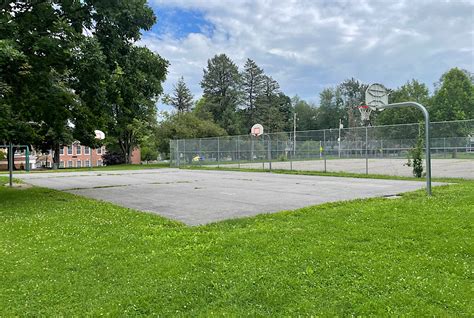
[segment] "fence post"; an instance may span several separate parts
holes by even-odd
[[[323,149],[324,165],[324,172],[327,172],[326,159],[326,130],[323,130]]]
[[[217,137],[217,147],[218,145],[217,154],[217,166],[219,169],[220,165],[219,161],[220,159],[220,139],[221,138]]]
[[[293,150],[295,149],[291,149],[289,153],[290,157],[290,171],[294,170],[293,169],[293,163],[292,163],[294,155],[293,152],[294,152]],[[292,136],[290,131],[290,138],[288,139],[292,140]],[[287,148],[288,150],[288,145]],[[294,145],[293,146],[294,148]]]
[[[176,140],[176,156],[177,166],[179,169],[180,165],[180,160],[179,145],[179,140]]]
[[[9,186],[12,187],[13,181],[12,182],[13,176],[13,169],[14,161],[13,146],[11,142],[9,145],[8,153],[9,165]]]
[[[443,148],[444,158],[446,158],[446,138],[443,138]]]
[[[269,134],[267,134],[268,138],[267,147],[267,154],[269,162],[269,169],[270,171],[272,170],[272,166],[271,149],[271,138]]]
[[[366,125],[365,134],[365,148],[366,170],[366,174],[368,174],[368,128]]]
[[[26,145],[26,153],[25,162],[26,168],[26,172],[30,172],[30,168],[29,151],[29,147],[30,146]]]
[[[199,165],[202,166],[202,140],[200,137],[199,142]]]
[[[237,156],[238,166],[239,170],[241,168],[240,165],[240,136],[237,136]]]

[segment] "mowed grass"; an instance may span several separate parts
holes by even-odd
[[[435,188],[433,197],[427,198],[423,190],[407,194],[399,199],[374,199],[328,204],[291,211],[217,223],[199,227],[187,227],[152,214],[143,213],[110,204],[42,188],[18,189],[0,188],[0,316],[112,315],[251,316],[343,315],[472,316],[474,312],[472,299],[474,182],[461,181],[457,184]]]

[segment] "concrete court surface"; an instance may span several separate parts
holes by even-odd
[[[432,159],[432,177],[459,178],[474,179],[474,159]],[[407,159],[391,158],[386,158],[382,159],[368,159],[368,172],[371,174],[379,174],[397,176],[413,176],[411,167],[406,166]],[[356,158],[358,159],[334,159],[326,161],[326,171],[333,172],[366,173],[366,163],[365,159]],[[318,171],[324,171],[324,160],[307,160],[305,161],[294,161],[291,166],[289,161],[281,162],[276,161],[272,163],[272,169]],[[263,163],[241,163],[240,168],[252,168],[261,169]],[[238,167],[238,164],[225,164],[224,167]],[[268,170],[268,162],[263,166]]]
[[[425,187],[425,182],[413,181],[384,180],[330,177],[240,172],[186,170],[172,169],[157,169],[153,170],[92,172],[38,173],[14,175],[26,182],[35,185],[68,192],[96,199],[112,202],[122,206],[150,212],[191,225],[204,224],[222,220],[298,208],[327,202],[393,195]]]

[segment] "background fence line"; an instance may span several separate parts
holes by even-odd
[[[329,160],[334,167],[337,160],[350,159],[365,159],[365,173],[369,173],[371,159],[398,159],[407,161],[409,151],[414,147],[419,136],[424,136],[423,123],[408,124],[316,130],[290,132],[269,133],[259,137],[248,135],[228,136],[205,138],[170,140],[170,159],[171,165],[177,167],[194,165],[203,166],[208,165],[221,167],[223,165],[236,168],[256,168],[269,169],[273,167],[279,169],[304,170],[309,166],[300,162],[311,162],[322,161],[324,165],[316,165],[310,166],[312,170],[328,171]],[[431,122],[431,151],[434,159],[446,159],[450,158],[465,159],[474,159],[474,119],[444,122]],[[359,164],[358,160],[352,160],[351,164]],[[343,166],[340,171],[346,171]],[[361,170],[359,166],[357,171]]]

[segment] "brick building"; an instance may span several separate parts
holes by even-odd
[[[99,166],[103,166],[103,162],[102,155],[106,153],[106,148],[103,146],[96,149],[81,145],[81,144],[77,142],[70,145],[60,148],[60,161],[59,168],[72,168],[91,167],[91,163],[93,167]],[[46,167],[52,167],[52,158],[51,153],[42,157],[37,164]],[[136,148],[132,153],[131,164],[141,164],[141,153],[139,148]]]

